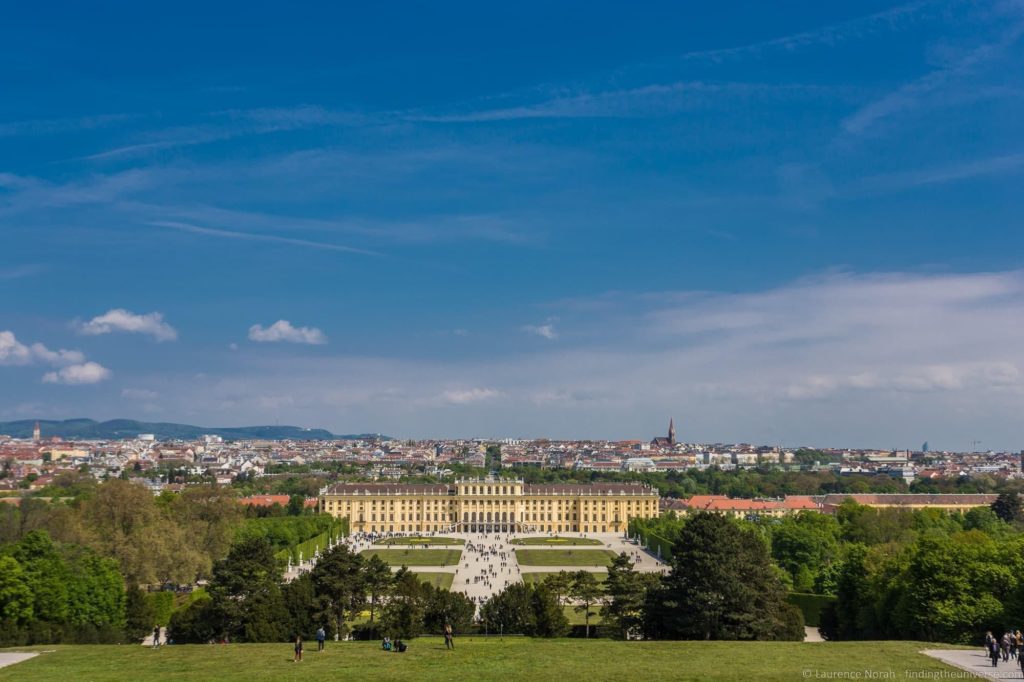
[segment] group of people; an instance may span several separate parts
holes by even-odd
[[[985,647],[987,655],[991,659],[993,668],[997,666],[1000,660],[1007,662],[1012,659],[1017,661],[1024,674],[1024,636],[1018,628],[1017,630],[1007,630],[1001,637],[995,637],[991,631],[986,632],[985,641]]]
[[[503,544],[497,543],[483,544],[489,538],[485,533],[481,538],[481,544],[467,543],[465,547],[466,553],[464,561],[464,567],[469,569],[471,558],[479,570],[479,574],[472,578],[473,584],[482,584],[492,590],[503,572],[513,576],[519,573],[519,566],[510,566],[509,552],[505,550]],[[502,587],[507,587],[511,580],[510,578],[502,578]],[[483,603],[483,598],[477,598],[473,600],[479,604]],[[495,539],[501,540],[500,535],[494,535]],[[470,578],[466,578],[466,584],[470,584]],[[505,537],[505,542],[509,541],[511,537]]]
[[[408,649],[407,644],[400,639],[397,638],[392,642],[389,637],[385,637],[382,642],[382,650],[387,651],[392,651],[398,653],[403,653]]]

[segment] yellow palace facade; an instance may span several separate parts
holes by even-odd
[[[347,517],[352,532],[548,532],[623,533],[630,519],[656,517],[659,513],[659,492],[655,489],[638,483],[546,484],[526,484],[520,480],[496,480],[463,480],[447,484],[340,483],[322,489],[319,499],[319,511],[338,517]]]

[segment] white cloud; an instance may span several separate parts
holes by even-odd
[[[177,339],[177,331],[163,320],[163,313],[155,312],[144,314],[136,314],[124,309],[113,309],[79,326],[79,332],[86,335],[99,335],[117,332],[139,333],[152,336],[158,341],[171,341]]]
[[[110,370],[92,361],[80,364],[70,365],[53,372],[46,373],[43,378],[43,383],[54,383],[72,385],[80,385],[93,384],[108,379],[112,374]]]
[[[554,340],[558,338],[558,334],[555,329],[553,324],[549,323],[541,325],[527,325],[522,329],[527,333],[542,337],[549,340]]]
[[[60,349],[53,352],[41,343],[35,343],[28,345],[19,342],[14,333],[9,331],[0,331],[0,365],[27,365],[39,362],[57,366],[83,362],[85,358],[83,354],[79,351]]]
[[[604,295],[590,305],[574,302],[554,304],[560,341],[524,350],[489,350],[484,336],[471,352],[446,352],[433,357],[324,355],[289,357],[286,363],[265,354],[240,354],[218,375],[160,376],[162,416],[173,420],[202,419],[223,422],[285,421],[328,428],[336,432],[378,431],[402,437],[513,436],[645,438],[661,434],[670,415],[686,440],[878,447],[915,447],[926,439],[938,447],[964,447],[971,439],[983,439],[987,447],[1020,449],[1024,434],[1018,415],[1024,410],[1024,272],[828,274],[753,291],[739,292],[694,291]]]
[[[287,320],[280,320],[265,328],[258,324],[251,326],[248,335],[249,340],[260,342],[286,342],[317,345],[327,344],[327,337],[321,330],[315,327],[295,327]]]
[[[31,363],[32,359],[32,354],[29,348],[18,341],[12,331],[0,331],[0,365],[22,365]]]

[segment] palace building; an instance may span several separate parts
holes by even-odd
[[[319,512],[348,518],[352,532],[560,532],[623,533],[633,517],[656,517],[659,513],[659,494],[657,489],[637,483],[592,483],[526,484],[521,480],[484,479],[480,480],[463,480],[448,484],[339,483],[320,490]]]

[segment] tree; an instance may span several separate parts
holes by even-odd
[[[187,487],[171,501],[171,510],[178,525],[186,530],[191,545],[211,559],[220,559],[228,553],[238,524],[243,517],[244,513],[233,490],[229,488],[209,485]]]
[[[305,510],[305,497],[300,494],[294,494],[290,496],[287,508],[287,514],[290,516],[301,516]]]
[[[535,628],[535,616],[532,601],[531,589],[523,583],[513,583],[504,590],[493,596],[485,603],[481,610],[481,619],[490,631],[500,631],[506,633],[530,634]]]
[[[381,627],[391,638],[408,639],[416,637],[422,632],[424,621],[425,591],[432,588],[421,583],[418,576],[403,566],[396,574],[394,584],[387,603],[382,610]]]
[[[836,581],[836,601],[826,619],[827,623],[822,629],[823,637],[832,640],[871,639],[876,638],[875,615],[870,593],[867,547],[858,544],[849,546],[841,564]]]
[[[366,601],[366,586],[364,582],[362,557],[351,552],[346,545],[340,544],[326,552],[319,558],[312,572],[312,577],[319,617],[330,620],[334,632],[342,636],[348,633],[347,621],[361,609]]]
[[[643,611],[648,589],[656,582],[656,574],[641,574],[632,569],[634,565],[626,553],[620,553],[608,569],[608,574],[605,584],[607,599],[601,609],[601,615],[604,622],[615,625],[622,639],[628,639],[638,633],[643,623]]]
[[[562,605],[571,588],[572,582],[571,574],[565,571],[558,571],[560,572],[551,574],[544,578],[543,583],[549,589],[556,599],[558,604]]]
[[[269,543],[263,539],[253,538],[234,545],[227,557],[215,564],[208,591],[211,597],[214,618],[219,634],[235,640],[254,642],[282,641],[289,635],[284,630],[281,616],[286,612],[280,588],[281,568]]]
[[[282,586],[282,597],[290,619],[289,634],[299,634],[305,639],[311,639],[319,626],[323,626],[328,633],[332,632],[331,623],[318,621],[315,607],[316,595],[311,573],[304,573]]]
[[[778,564],[789,573],[793,580],[794,589],[799,592],[809,592],[813,590],[818,571],[826,568],[834,561],[838,548],[839,525],[834,516],[815,512],[802,511],[797,514],[786,516],[770,526],[772,555]]]
[[[376,607],[381,597],[386,594],[394,583],[394,577],[389,565],[376,555],[372,555],[365,563],[363,570],[363,579],[370,598],[370,623],[374,622],[375,612]]]
[[[579,603],[573,609],[578,613],[584,613],[586,637],[589,638],[590,631],[589,620],[596,612],[591,610],[593,606],[600,603],[605,593],[592,573],[581,569],[573,574],[570,596]]]
[[[0,556],[0,624],[18,625],[29,622],[33,617],[33,595],[29,583],[19,562],[10,556]]]
[[[979,530],[989,535],[995,535],[1005,530],[1007,527],[993,509],[990,507],[979,507],[973,508],[964,513],[963,518],[963,526],[964,530]]]
[[[72,576],[60,555],[55,544],[45,531],[31,531],[12,547],[11,555],[21,566],[25,581],[33,595],[33,619],[54,623],[65,623],[68,617],[68,587],[72,580]]]
[[[443,589],[436,589],[427,585],[424,608],[423,620],[425,629],[430,632],[441,633],[446,623],[450,625],[455,633],[466,632],[471,625],[475,610],[475,606],[471,599],[464,594]]]
[[[886,611],[892,616],[892,626],[886,635],[933,641],[971,643],[981,631],[998,627],[1005,623],[1003,600],[1017,582],[1022,569],[1020,545],[1006,547],[977,531],[970,531],[950,537],[931,535],[918,540],[906,565],[887,585],[896,607]]]
[[[785,591],[770,560],[765,544],[754,530],[722,515],[702,511],[687,520],[673,549],[672,570],[651,594],[645,612],[645,633],[656,638],[677,639],[773,640],[793,636],[792,610],[788,608]]]
[[[563,609],[558,600],[546,585],[542,582],[533,589],[531,597],[531,602],[533,613],[533,629],[530,634],[540,637],[562,637],[569,631],[570,626]]]
[[[155,611],[145,592],[136,585],[128,587],[126,598],[126,633],[131,640],[139,642],[145,638],[152,630],[155,623]]]
[[[1022,506],[1018,493],[1014,492],[1008,492],[1000,493],[995,501],[991,505],[992,511],[1002,520],[1009,523],[1021,518]]]

